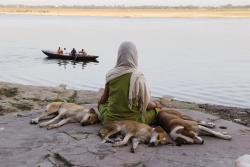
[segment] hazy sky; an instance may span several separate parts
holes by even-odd
[[[11,5],[15,4],[32,5],[125,5],[129,6],[144,5],[158,5],[173,6],[186,5],[207,6],[217,6],[229,4],[236,5],[250,5],[250,0],[0,0],[0,5]]]

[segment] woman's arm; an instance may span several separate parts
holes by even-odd
[[[107,84],[106,83],[104,91],[99,101],[98,102],[98,106],[101,104],[103,104],[107,102],[109,95],[109,88]]]

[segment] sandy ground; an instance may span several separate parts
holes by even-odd
[[[220,118],[220,117],[205,113],[205,108],[200,108],[198,104],[177,101],[166,97],[162,98],[158,98],[165,107],[178,108],[187,108],[178,110],[194,117],[199,120],[212,121],[216,124],[216,131],[225,131],[232,135],[233,140],[229,141],[208,137],[204,137],[206,143],[202,145],[188,145],[176,146],[170,145],[154,147],[149,147],[146,145],[141,144],[134,154],[129,152],[130,146],[114,148],[109,144],[100,144],[101,139],[96,135],[101,125],[99,124],[84,127],[77,123],[65,125],[57,129],[50,130],[29,124],[30,120],[42,112],[48,102],[63,100],[73,102],[83,105],[88,105],[91,103],[96,103],[98,96],[97,92],[83,90],[79,91],[66,89],[64,86],[52,87],[30,86],[0,82],[0,112],[3,116],[0,116],[0,166],[23,166],[32,167],[36,166],[43,167],[63,166],[68,167],[74,166],[89,167],[99,166],[106,167],[114,166],[119,167],[181,167],[229,167],[233,166],[235,159],[241,155],[249,153],[250,147],[249,143],[250,133],[250,128]],[[224,108],[224,113],[229,109],[233,108]],[[220,126],[226,128],[221,130]]]
[[[136,17],[159,18],[250,18],[250,9],[246,8],[239,8],[225,9],[227,8],[211,9],[204,8],[198,9],[176,9],[172,8],[160,9],[146,9],[124,8],[92,8],[94,9],[86,8],[53,8],[31,7],[0,7],[0,14],[17,14],[40,15],[57,15],[80,16],[99,16],[122,17]]]

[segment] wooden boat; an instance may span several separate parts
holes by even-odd
[[[96,60],[99,56],[88,55],[76,54],[76,56],[73,56],[68,53],[63,54],[59,54],[55,52],[44,50],[41,51],[46,55],[47,55],[48,58],[53,59],[60,59],[67,60],[82,61],[98,61]]]

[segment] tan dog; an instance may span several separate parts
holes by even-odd
[[[207,135],[227,140],[231,140],[232,137],[228,135],[223,134],[219,132],[214,131],[204,126],[200,125],[197,121],[192,118],[177,111],[173,110],[162,109],[158,114],[158,119],[161,126],[167,131],[170,136],[178,145],[185,144],[203,144],[204,140],[199,136],[197,135]]]
[[[163,129],[159,126],[155,128],[153,128],[148,125],[134,121],[128,120],[123,120],[121,121],[116,121],[110,122],[106,124],[100,129],[99,134],[103,140],[102,143],[109,141],[109,142],[113,142],[109,137],[116,134],[120,132],[123,137],[124,135],[124,138],[120,141],[115,142],[114,141],[113,146],[122,146],[127,144],[130,138],[132,142],[131,152],[134,152],[137,147],[139,143],[148,143],[151,145],[165,144],[169,144],[173,142],[171,140],[165,131],[164,129]]]
[[[71,123],[78,122],[82,124],[83,125],[94,124],[98,122],[99,122],[98,116],[94,109],[88,109],[82,106],[72,103],[56,102],[54,102],[49,104],[48,103],[46,111],[39,116],[39,117],[32,119],[30,123],[33,124],[38,124],[41,120],[50,119],[49,121],[40,123],[39,126],[42,127],[47,127],[47,129],[57,128],[67,123]]]

